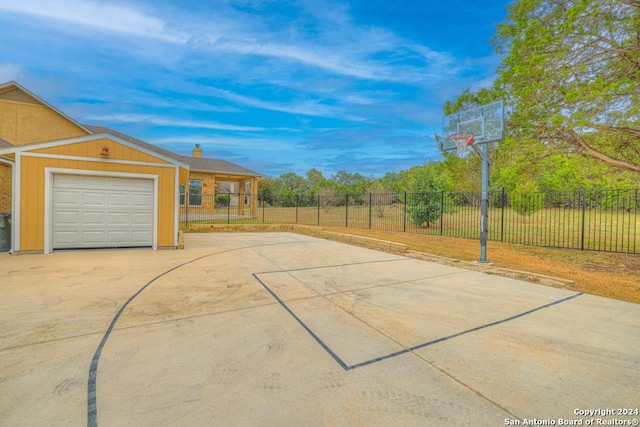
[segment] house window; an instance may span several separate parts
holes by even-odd
[[[179,188],[180,198],[180,205],[184,205],[185,203],[185,191],[186,187],[184,184],[180,184]]]
[[[202,206],[202,192],[203,184],[202,180],[189,180],[189,205],[196,206]]]

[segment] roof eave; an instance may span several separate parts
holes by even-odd
[[[209,173],[225,175],[235,175],[239,176],[258,177],[262,177],[263,175],[255,173],[256,174],[227,171],[215,170],[211,170],[199,169],[191,168],[190,171],[195,172],[205,173]]]

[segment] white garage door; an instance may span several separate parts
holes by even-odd
[[[71,175],[54,175],[53,181],[52,242],[53,249],[74,248],[134,247],[153,246],[153,216],[154,184],[153,180],[145,179]]]

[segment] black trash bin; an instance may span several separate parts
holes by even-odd
[[[0,212],[0,252],[7,252],[11,250],[11,213],[4,213]]]

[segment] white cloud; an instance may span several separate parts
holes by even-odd
[[[54,3],[49,0],[3,0],[0,4],[0,11],[29,15],[87,26],[107,31],[159,39],[172,42],[183,42],[187,39],[174,32],[167,31],[166,22],[157,17],[151,16],[129,7],[105,4],[105,2],[88,0],[58,0]]]
[[[335,117],[340,115],[338,108],[326,106],[312,101],[290,101],[285,104],[272,102],[235,93],[227,90],[215,88],[208,88],[211,93],[222,98],[233,102],[237,104],[267,110],[276,111],[300,115],[304,115],[326,117]]]
[[[101,122],[124,123],[142,123],[160,126],[203,129],[209,129],[229,131],[257,132],[267,130],[266,128],[258,127],[230,125],[231,124],[222,124],[209,121],[198,121],[178,120],[159,116],[139,114],[113,114],[111,115],[95,115],[86,117],[86,119]]]
[[[212,5],[210,15],[202,16],[185,8],[179,9],[175,6],[154,9],[156,16],[133,6],[109,3],[96,0],[57,0],[53,8],[50,0],[2,0],[0,4],[0,11],[20,14],[73,24],[64,27],[64,31],[78,31],[77,25],[114,33],[175,43],[192,48],[204,53],[205,57],[231,53],[241,55],[256,56],[297,63],[338,75],[377,81],[413,82],[442,78],[454,63],[448,55],[405,40],[382,28],[354,25],[347,9],[338,4],[320,5],[310,2],[298,20],[293,20],[239,12],[223,2]],[[376,55],[385,52],[393,52],[393,61],[388,63]],[[136,54],[142,57],[150,55],[155,49],[141,49]],[[119,40],[116,49],[128,49]],[[287,63],[272,66],[288,69]],[[307,24],[315,30],[310,33],[306,28]],[[282,20],[282,25],[274,26],[278,19]],[[167,52],[164,58],[173,56]]]

